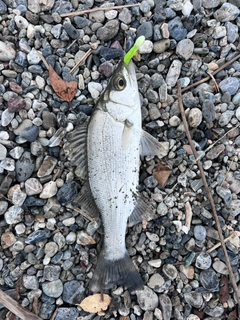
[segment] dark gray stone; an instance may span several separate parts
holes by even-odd
[[[200,273],[200,281],[203,287],[211,292],[215,292],[219,290],[219,281],[217,275],[215,271],[211,269],[207,269],[209,270],[205,270]]]
[[[184,27],[182,22],[180,18],[181,17],[175,17],[173,20],[169,21],[168,26],[170,36],[177,41],[179,41],[185,39],[187,34],[187,29],[185,28]]]
[[[45,229],[41,230],[37,230],[33,232],[26,238],[25,243],[28,244],[35,244],[43,240],[50,238],[51,234],[51,232],[49,230]]]
[[[30,142],[32,142],[36,140],[39,132],[39,127],[38,127],[34,125],[33,126],[25,128],[25,129],[21,131],[20,136]]]
[[[58,312],[56,316],[55,320],[77,320],[77,319],[79,315],[79,310],[78,312],[77,308],[71,307],[69,308],[58,308]]]
[[[63,287],[63,293],[62,297],[64,302],[75,305],[76,304],[84,298],[85,294],[85,292],[84,283],[76,280],[71,280],[73,281],[66,282]]]
[[[76,194],[77,196],[78,191],[78,187],[77,183],[73,181],[68,181],[70,182],[67,182],[61,187],[57,193],[57,197],[58,201],[62,204],[71,202],[71,201]]]
[[[0,1],[0,14],[5,14],[7,11],[7,7],[5,3],[1,0]]]
[[[89,26],[92,22],[88,19],[83,17],[77,16],[75,17],[73,18],[75,19],[73,19],[75,23],[79,29],[83,29],[84,27]]]
[[[73,39],[77,39],[79,36],[79,31],[70,23],[64,23],[63,26],[64,29],[69,36],[69,37]]]
[[[19,182],[23,182],[30,178],[34,170],[35,166],[35,160],[31,153],[27,151],[25,151],[22,155],[20,159],[16,162],[16,180]]]
[[[234,95],[237,91],[239,87],[239,82],[238,78],[234,77],[230,77],[226,78],[219,83],[219,87],[222,92],[223,93],[228,92],[232,95]]]
[[[15,63],[24,68],[27,67],[28,64],[27,55],[25,52],[19,51],[18,51],[14,60]]]
[[[202,113],[203,117],[207,123],[211,124],[216,118],[215,106],[213,102],[210,100],[206,100],[203,102],[202,109]]]
[[[147,39],[147,40],[152,38],[153,34],[153,26],[151,22],[145,22],[143,23],[138,27],[136,37],[137,38],[142,35],[146,37],[144,38]]]

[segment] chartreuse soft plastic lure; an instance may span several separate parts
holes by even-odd
[[[140,46],[142,46],[145,40],[145,37],[143,36],[139,36],[141,37],[138,37],[133,46],[125,55],[124,58],[124,62],[127,66],[129,64],[131,59],[134,57]]]

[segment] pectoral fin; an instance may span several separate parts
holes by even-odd
[[[165,157],[168,154],[169,150],[169,142],[165,141],[164,142],[160,142],[155,138],[148,133],[146,131],[142,130],[141,142],[141,146],[140,155],[143,156],[159,156],[157,157],[161,158]]]
[[[78,127],[67,135],[67,144],[66,142],[63,148],[64,148],[65,153],[68,157],[72,164],[77,167],[75,172],[77,176],[81,178],[82,179],[86,179],[87,177],[87,154],[86,150],[87,134],[87,128],[88,122],[86,121],[85,123]]]

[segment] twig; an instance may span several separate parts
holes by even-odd
[[[213,81],[217,92],[220,92],[219,87],[212,73],[208,72],[209,75]]]
[[[217,248],[221,246],[221,242],[218,243],[206,251],[208,253],[212,252],[213,251]],[[228,242],[229,240],[235,236],[236,236],[236,234],[234,231],[230,236],[225,239],[224,238],[224,243]]]
[[[87,58],[91,53],[92,51],[92,49],[89,49],[77,63],[72,69],[71,68],[70,74],[73,74],[77,69]]]
[[[52,315],[50,320],[54,320],[55,319],[58,312],[58,308],[56,308],[53,314],[54,315]]]
[[[231,280],[233,288],[235,292],[238,304],[240,305],[240,295],[234,276],[231,266],[227,251],[222,233],[222,231],[218,218],[217,214],[212,195],[208,186],[204,171],[200,161],[198,159],[197,163],[206,192],[211,206],[212,212],[216,225],[218,231],[219,237],[224,254],[227,267],[229,271],[230,280]],[[196,159],[198,156],[192,140],[190,134],[188,124],[186,119],[182,100],[181,87],[180,81],[179,80],[177,84],[178,92],[178,99],[180,111],[182,118],[182,119],[188,140],[194,155]]]
[[[79,213],[84,217],[90,221],[94,221],[95,220],[83,211],[80,209],[76,207],[74,208],[73,209],[73,210]]]
[[[83,15],[87,13],[95,12],[98,11],[102,11],[113,10],[125,8],[137,6],[140,6],[140,3],[135,3],[137,4],[132,4],[116,6],[104,7],[99,7],[91,9],[87,9],[82,11],[72,12],[67,13],[59,15],[62,17],[74,16]]]
[[[217,74],[219,72],[235,61],[240,58],[240,54],[238,55],[232,59],[225,63],[220,67],[216,70],[211,73],[213,75]],[[186,87],[181,90],[182,93],[190,89],[203,83],[207,81],[212,77],[209,76],[205,78],[200,80],[201,81],[198,81]]]
[[[28,310],[24,308],[16,301],[12,298],[6,294],[1,290],[0,291],[0,303],[2,304],[9,310],[23,320],[40,320],[42,319],[38,317]]]
[[[48,70],[49,70],[49,66],[46,60],[41,53],[39,53],[36,49],[36,52],[39,57],[43,62],[45,66],[47,69]]]

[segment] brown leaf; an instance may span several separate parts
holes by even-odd
[[[63,80],[54,70],[50,64],[48,70],[49,71],[49,75],[51,84],[56,94],[62,99],[69,102],[72,101],[76,93],[77,89],[77,82],[73,81],[68,82]]]
[[[236,320],[237,318],[237,312],[235,308],[233,311],[231,311],[227,319],[228,320]]]
[[[85,311],[91,313],[97,313],[102,314],[103,311],[107,310],[111,302],[111,298],[109,295],[105,294],[95,294],[85,298],[80,304],[80,307]]]
[[[154,177],[158,182],[161,187],[165,187],[164,186],[170,175],[172,171],[172,169],[161,163],[158,163],[156,167],[156,171],[153,174]]]
[[[222,304],[226,302],[228,300],[229,296],[229,288],[228,283],[229,281],[227,276],[225,276],[221,279],[220,286],[220,295],[219,302]]]

